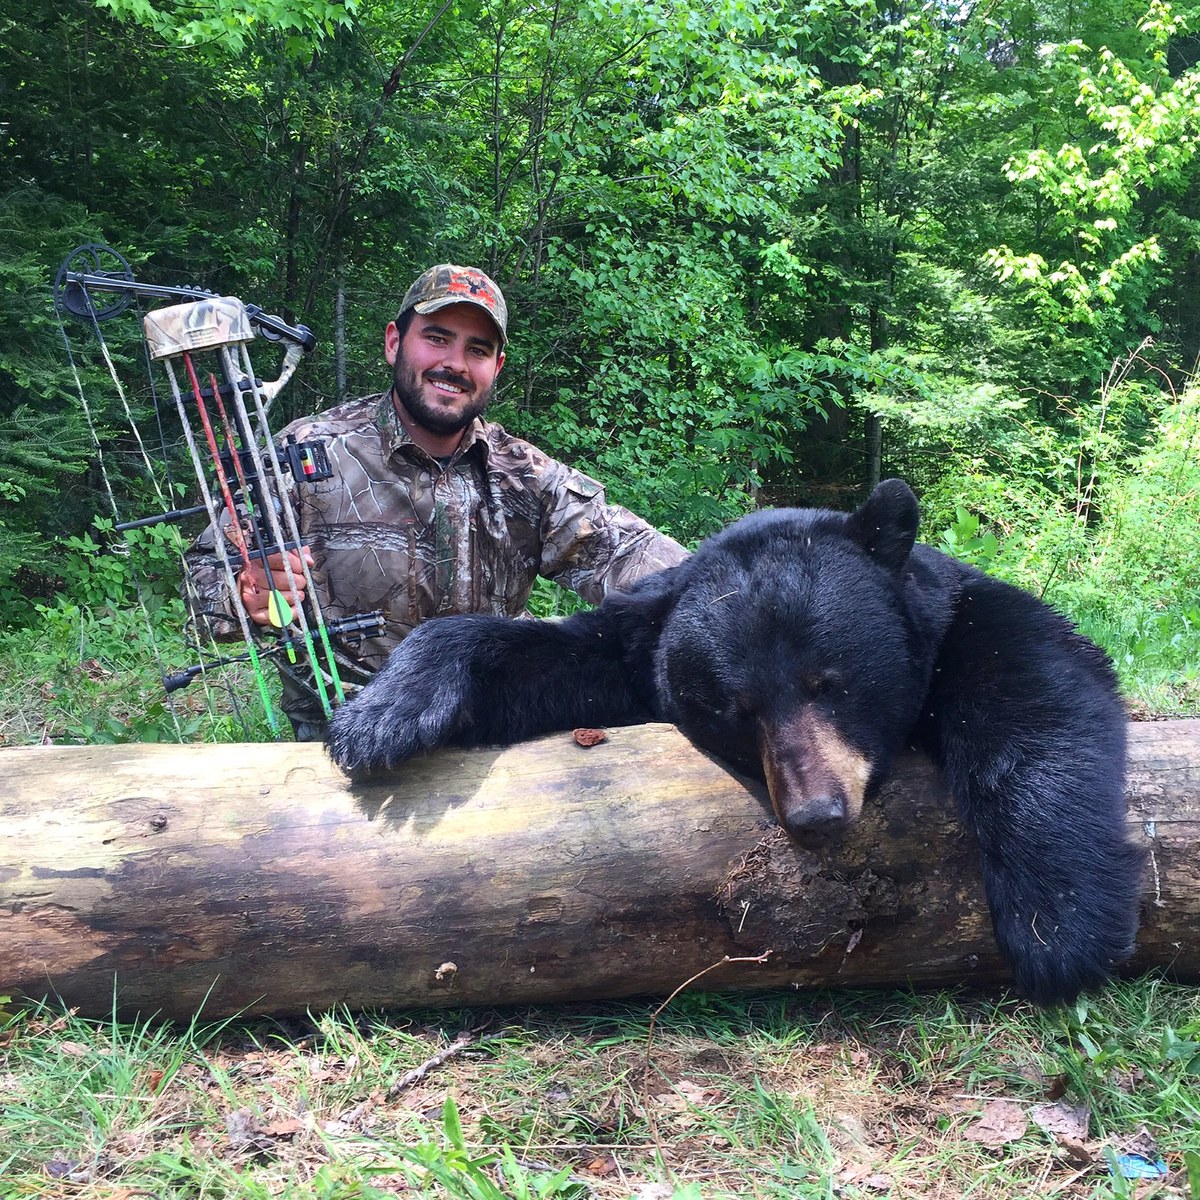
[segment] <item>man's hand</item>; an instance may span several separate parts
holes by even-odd
[[[284,611],[285,606],[298,607],[303,601],[305,594],[304,564],[313,566],[313,559],[308,546],[298,551],[276,552],[268,557],[267,564],[270,570],[270,581],[261,561],[252,558],[249,566],[243,568],[238,577],[241,600],[250,619],[258,625],[288,625],[291,619]],[[285,556],[295,579],[297,589],[293,592],[290,588],[284,562]]]

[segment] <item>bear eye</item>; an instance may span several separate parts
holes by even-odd
[[[802,687],[806,695],[813,699],[824,698],[843,690],[840,679],[831,671],[806,677],[803,682]]]

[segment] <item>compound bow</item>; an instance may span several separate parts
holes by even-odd
[[[142,326],[148,365],[158,362],[165,373],[198,487],[201,504],[175,508],[155,481],[164,512],[121,522],[107,471],[103,473],[118,533],[206,514],[238,629],[246,645],[245,654],[207,657],[197,641],[200,662],[162,678],[168,695],[213,668],[236,662],[250,662],[270,730],[279,737],[280,728],[261,667],[261,658],[282,655],[293,665],[302,657],[311,671],[311,689],[327,717],[345,694],[331,637],[353,640],[378,634],[384,617],[377,612],[326,622],[307,561],[300,555],[303,589],[285,551],[300,549],[302,540],[286,474],[296,486],[320,481],[332,475],[323,442],[298,442],[290,435],[278,445],[267,422],[270,404],[292,377],[302,357],[317,344],[307,326],[289,324],[253,305],[194,286],[155,285],[137,281],[127,261],[112,248],[94,243],[75,249],[58,269],[53,298],[82,403],[103,466],[103,449],[62,322],[64,312],[90,322],[150,478],[156,475],[99,326],[124,313],[140,298],[177,301],[144,314]],[[257,560],[268,578],[270,626],[264,629],[251,620],[241,600],[237,574]],[[286,347],[278,378],[265,382],[256,377],[247,348],[257,335]],[[158,398],[151,373],[151,390],[158,410]],[[303,604],[288,601],[303,591]],[[270,564],[280,554],[281,569]]]

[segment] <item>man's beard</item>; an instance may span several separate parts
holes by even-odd
[[[447,371],[436,371],[425,374],[425,382],[443,381],[464,388],[464,406],[460,408],[447,408],[426,399],[422,391],[422,384],[401,354],[397,354],[393,370],[393,379],[395,396],[413,421],[426,431],[442,436],[461,432],[485,411],[494,393],[494,384],[488,386],[472,398],[468,399],[471,385],[470,380]]]

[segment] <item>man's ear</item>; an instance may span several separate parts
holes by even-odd
[[[496,364],[496,375],[498,375],[505,361],[505,353],[502,348],[498,353]]]
[[[395,321],[388,323],[385,329],[384,347],[385,351],[385,358],[389,366],[394,366],[399,350],[401,340]]]

